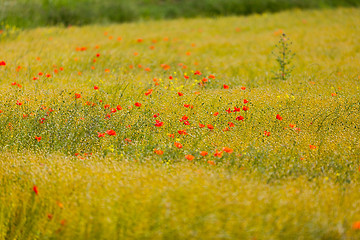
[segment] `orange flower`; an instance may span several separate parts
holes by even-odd
[[[218,116],[218,114],[220,113],[216,112],[212,115],[217,116]]]
[[[35,138],[39,143],[42,138],[41,136],[37,137],[39,136],[35,136]]]
[[[209,75],[208,78],[213,79],[215,79],[215,76],[213,75]]]
[[[204,151],[201,151],[200,154],[201,156],[205,156],[208,155],[208,152]]]
[[[156,153],[158,155],[163,155],[164,152],[161,150],[154,149],[154,153]]]
[[[227,147],[223,147],[223,151],[228,153],[232,153],[233,151],[233,149]]]
[[[108,73],[110,72],[110,69],[105,69],[105,72]]]
[[[243,106],[243,111],[245,111],[249,110],[249,107],[245,106]]]
[[[210,160],[206,162],[209,164],[215,166],[216,165],[214,161],[210,161]]]
[[[146,91],[145,94],[146,96],[150,95],[153,91],[153,89],[150,89]]]
[[[234,123],[230,122],[228,122],[229,127],[234,127],[236,125]]]
[[[185,157],[187,160],[192,161],[195,157],[192,155],[186,155]]]
[[[243,86],[242,85],[241,89],[244,90],[247,88]]]
[[[223,153],[222,151],[218,151],[216,148],[216,151],[214,155],[216,157],[217,157],[221,158]]]
[[[214,130],[214,126],[210,124],[207,125],[208,129],[212,130],[213,128]]]
[[[183,147],[184,146],[180,143],[176,142],[174,144],[178,149],[179,147],[179,149]]]
[[[224,132],[229,131],[231,130],[227,127],[223,129]]]
[[[356,230],[360,230],[360,221],[357,221],[353,223],[352,228],[352,229]]]
[[[76,99],[81,98],[81,94],[77,93],[75,93],[75,97]]]
[[[199,124],[200,129],[201,128],[205,127],[205,125],[200,123]]]
[[[315,149],[318,148],[314,145],[309,145],[309,148],[311,149]]]

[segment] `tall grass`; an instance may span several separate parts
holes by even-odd
[[[239,17],[188,19],[105,25],[40,28],[23,31],[9,28],[0,35],[0,239],[210,239],[358,239],[360,232],[359,181],[360,149],[359,23],[360,10],[354,9],[295,11]],[[272,72],[279,67],[272,53],[283,31],[292,39],[291,49],[297,53],[292,62],[296,68],[286,80],[274,80]]]

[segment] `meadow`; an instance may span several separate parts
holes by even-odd
[[[135,23],[41,28],[22,30],[7,25],[0,33],[0,239],[360,239],[360,233],[360,83],[360,8],[342,8],[330,10],[295,10],[272,14],[256,14],[246,17],[230,17],[145,21]],[[294,67],[286,80],[274,79],[280,72],[276,57],[279,39],[283,39],[295,55],[289,65]]]

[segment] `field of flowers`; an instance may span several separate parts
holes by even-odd
[[[0,239],[356,239],[360,238],[360,28],[360,9],[338,9],[318,11],[296,11],[240,17],[142,22],[117,25],[95,25],[80,27],[54,27],[20,31],[9,26],[0,31]],[[290,64],[295,67],[287,80],[273,79],[280,69],[273,53],[280,38],[291,44],[289,48],[296,54]]]

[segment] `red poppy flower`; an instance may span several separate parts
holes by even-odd
[[[164,122],[160,122],[159,120],[156,120],[155,126],[158,127],[160,127],[164,125]]]
[[[37,137],[39,136],[35,136],[35,138],[39,143],[42,138],[41,136]]]
[[[184,125],[190,125],[189,121],[184,121]]]
[[[218,116],[218,114],[220,113],[216,112],[212,115],[217,116]]]
[[[276,119],[280,120],[280,122],[283,118],[278,114],[276,115]]]
[[[213,128],[214,130],[214,126],[210,124],[207,125],[208,129],[212,130]]]
[[[140,107],[141,107],[142,104],[138,102],[137,103],[136,101],[135,106]]]
[[[77,93],[75,93],[75,97],[76,99],[81,98],[81,94]]]
[[[116,132],[115,131],[111,129],[112,130],[108,130],[105,132],[109,135],[115,136],[116,134]]]
[[[105,133],[102,133],[98,132],[98,137],[100,138],[101,137],[105,137]]]
[[[240,112],[241,109],[236,107],[235,106],[233,112]]]
[[[180,92],[178,92],[179,97],[180,96],[183,96],[184,94]]]
[[[243,111],[246,111],[250,108],[246,106],[243,106],[242,110],[243,108]]]
[[[243,116],[239,116],[235,119],[239,121],[244,120],[244,117]]]
[[[229,86],[224,84],[223,87],[225,89],[229,89]]]
[[[190,79],[188,78],[190,77],[184,74],[184,78],[186,79]]]
[[[38,188],[35,184],[33,187],[33,190],[37,196],[39,193]]]
[[[194,75],[201,75],[202,73],[201,72],[197,70],[197,71],[194,72]]]
[[[190,161],[192,161],[195,157],[192,155],[185,155],[185,158]]]
[[[188,116],[184,115],[180,121],[183,121],[188,119]]]
[[[213,75],[209,75],[208,78],[213,79],[215,79],[215,76]]]
[[[244,104],[248,103],[249,101],[245,99],[244,100]]]
[[[0,66],[5,66],[6,64],[6,62],[4,61],[0,61]]]
[[[245,90],[247,88],[243,86],[243,87],[240,88],[243,90]]]
[[[122,110],[122,107],[119,105],[117,105],[116,109],[117,107],[117,110]]]
[[[229,127],[234,127],[236,125],[234,123],[230,122],[228,122]]]
[[[311,149],[315,149],[318,148],[314,145],[309,145],[309,148]]]
[[[94,87],[94,90],[98,90],[99,88],[96,84]]]
[[[230,108],[225,110],[227,113],[231,113],[232,112]]]
[[[266,136],[270,136],[271,133],[267,131],[264,131],[264,135]]]
[[[113,113],[115,113],[117,111],[116,108],[112,108],[109,110]]]
[[[199,127],[202,128],[206,127],[205,126],[204,124],[199,123]]]
[[[187,135],[189,134],[185,131],[187,130],[180,130],[177,132],[181,135]]]

